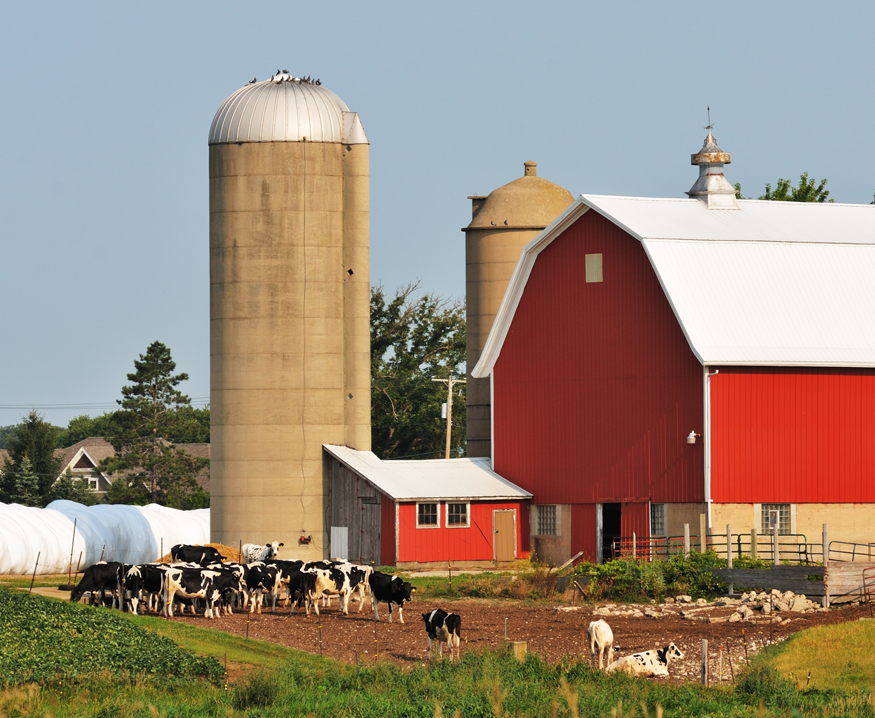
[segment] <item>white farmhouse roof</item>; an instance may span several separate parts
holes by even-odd
[[[322,448],[357,474],[375,486],[380,492],[397,501],[411,500],[513,500],[530,499],[532,495],[492,471],[490,458],[466,458],[443,460],[381,460],[373,452],[356,450],[348,447],[325,444]]]
[[[586,211],[596,211],[640,241],[695,356],[705,365],[842,366],[875,367],[875,206],[742,200],[734,210],[713,210],[697,199],[664,199],[583,195],[523,249],[480,359],[472,374],[478,378],[490,375],[538,254]]]

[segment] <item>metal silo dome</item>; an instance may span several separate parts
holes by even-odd
[[[367,139],[357,113],[352,112],[340,98],[317,81],[298,78],[283,72],[266,81],[249,83],[229,96],[216,113],[210,128],[208,145],[248,142],[323,142],[357,144],[368,144]]]

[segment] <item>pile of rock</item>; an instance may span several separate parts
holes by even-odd
[[[728,618],[730,622],[753,619],[757,614],[764,615],[769,615],[773,612],[794,613],[811,613],[819,611],[828,611],[819,604],[808,599],[802,594],[795,594],[790,591],[782,592],[774,588],[770,593],[753,591],[742,594],[739,609]]]

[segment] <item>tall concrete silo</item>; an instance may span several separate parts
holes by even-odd
[[[491,456],[491,401],[490,380],[474,378],[471,373],[479,358],[518,259],[524,246],[544,229],[572,203],[573,197],[567,190],[536,175],[537,162],[524,162],[524,176],[496,189],[487,196],[471,196],[473,218],[466,231],[467,381],[467,456]]]
[[[325,523],[327,483],[323,467],[322,443],[370,449],[369,239],[369,145],[359,117],[318,81],[303,80],[282,72],[266,81],[249,83],[228,97],[216,114],[209,133],[210,208],[211,434],[211,540],[223,543],[284,541],[283,555],[310,558],[325,557],[329,551]]]

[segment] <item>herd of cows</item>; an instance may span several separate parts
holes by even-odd
[[[198,601],[204,604],[204,617],[212,619],[232,613],[235,605],[253,613],[261,613],[265,600],[269,599],[273,611],[279,598],[290,602],[290,613],[302,605],[309,616],[311,608],[319,615],[319,602],[330,602],[332,596],[339,596],[341,612],[348,616],[349,599],[357,595],[360,613],[367,598],[371,597],[375,621],[379,620],[379,603],[388,603],[389,622],[392,622],[394,606],[398,608],[399,620],[403,623],[403,606],[417,589],[398,577],[376,571],[370,566],[357,565],[344,561],[320,561],[312,562],[281,560],[277,558],[282,543],[274,542],[264,545],[245,544],[241,547],[241,563],[228,562],[214,547],[177,545],[171,549],[172,562],[131,565],[115,562],[101,562],[86,569],[81,580],[71,592],[71,600],[77,602],[87,593],[91,593],[93,603],[105,604],[109,592],[112,607],[138,614],[141,610],[159,612],[168,618],[173,617],[175,603],[196,612]],[[438,609],[422,616],[426,626],[430,656],[433,640],[438,641],[441,655],[444,643],[449,647],[451,658],[459,654],[461,617]]]
[[[235,606],[260,614],[266,598],[270,600],[272,612],[279,598],[289,601],[291,614],[302,605],[309,616],[311,608],[319,615],[319,603],[330,603],[331,597],[339,596],[341,613],[348,615],[349,598],[357,595],[360,613],[367,598],[372,600],[375,621],[379,620],[379,603],[388,603],[389,622],[396,606],[402,624],[404,603],[410,601],[416,588],[398,577],[374,571],[372,567],[341,561],[320,561],[312,562],[281,560],[277,558],[282,543],[275,542],[265,545],[246,544],[241,547],[241,563],[228,562],[214,547],[177,545],[171,549],[172,562],[129,565],[116,562],[101,562],[86,569],[82,579],[72,591],[71,600],[77,602],[87,593],[91,594],[93,603],[105,604],[107,591],[112,595],[112,606],[136,614],[142,610],[159,612],[173,618],[176,603],[195,612],[199,601],[204,603],[204,617],[212,619],[232,613]],[[685,657],[674,642],[663,648],[624,656],[614,661],[614,635],[607,621],[597,620],[589,623],[588,630],[591,663],[608,672],[622,671],[648,677],[668,676],[669,662]],[[446,643],[451,659],[460,655],[461,616],[437,609],[422,615],[428,637],[428,655],[432,656],[432,642],[437,641],[441,657]]]

